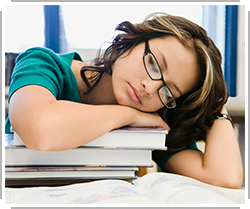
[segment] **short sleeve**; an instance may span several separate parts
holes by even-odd
[[[9,98],[18,89],[24,86],[31,85],[39,85],[44,87],[48,89],[54,95],[56,99],[66,99],[75,101],[80,102],[79,97],[77,83],[73,73],[71,70],[70,65],[74,56],[74,52],[70,55],[71,59],[64,59],[49,49],[38,47],[29,49],[21,54],[17,57],[16,64],[12,76],[9,93]],[[68,61],[71,60],[71,62]]]
[[[82,60],[79,54],[75,52],[70,53],[66,54],[55,54],[52,50],[45,48],[39,47],[35,47],[27,50],[19,55],[16,60],[16,64],[13,70],[12,77],[9,90],[9,100],[14,92],[23,87],[29,85],[37,85],[42,86],[46,88],[54,95],[57,100],[66,100],[81,103],[76,79],[71,69],[71,64],[73,59]],[[7,115],[5,126],[5,133],[11,133],[11,124]]]

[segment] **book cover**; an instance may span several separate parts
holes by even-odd
[[[100,166],[98,165],[115,166],[151,166],[152,160],[152,154],[151,150],[141,149],[140,150],[134,149],[96,148],[77,148],[68,150],[60,151],[38,151],[29,149],[25,147],[19,148],[9,148],[5,149],[5,166],[34,166],[38,165],[51,166],[74,166],[93,165]]]
[[[135,172],[139,170],[137,167],[120,167],[114,166],[110,167],[106,166],[90,166],[72,167],[74,166],[68,167],[48,167],[44,166],[36,167],[30,167],[25,166],[21,167],[5,167],[5,180],[28,180],[26,181],[33,180],[40,180],[38,179],[48,180],[52,179],[56,180],[65,179],[63,180],[70,179],[119,179],[136,178],[136,174]]]
[[[147,128],[143,127],[139,128],[131,127],[125,127],[113,130],[101,136],[94,140],[81,146],[90,147],[113,147],[138,148],[142,148],[158,150],[166,149],[165,144],[166,135],[169,134],[167,130],[159,128]],[[8,146],[19,146],[24,144],[22,140],[16,132],[15,131],[12,139],[12,136],[6,136]]]

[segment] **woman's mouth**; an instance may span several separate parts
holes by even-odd
[[[142,100],[140,96],[138,91],[133,86],[128,83],[126,83],[128,92],[131,98],[135,103],[142,104],[141,101]]]

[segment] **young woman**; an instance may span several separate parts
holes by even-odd
[[[6,123],[6,133],[10,132],[11,126],[20,136],[28,148],[38,150],[62,150],[74,148],[90,141],[104,134],[113,129],[125,126],[156,126],[170,130],[166,138],[167,151],[153,151],[153,158],[163,171],[176,173],[194,178],[210,184],[232,188],[239,188],[242,183],[243,173],[240,153],[229,117],[224,106],[228,98],[228,94],[221,68],[221,55],[214,43],[202,28],[186,19],[166,14],[152,14],[139,24],[133,24],[126,22],[119,24],[116,29],[119,33],[104,53],[95,59],[92,65],[85,64],[77,53],[63,54],[59,55],[46,48],[33,48],[26,51],[19,56],[13,73],[9,96],[9,117]],[[205,153],[199,151],[195,142],[203,139],[206,143]]]

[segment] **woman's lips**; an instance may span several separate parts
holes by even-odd
[[[131,84],[127,83],[127,89],[130,96],[132,100],[136,103],[137,103],[141,104],[141,100],[142,100],[139,94],[139,93]]]

